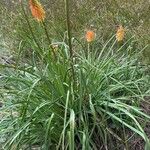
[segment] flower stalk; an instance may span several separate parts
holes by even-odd
[[[53,54],[53,55],[55,58],[56,60],[56,54],[54,48],[52,46],[52,42],[49,36],[48,31],[46,25],[44,21],[42,21],[42,24],[45,31],[46,36],[48,41]]]
[[[71,37],[72,39],[71,34],[71,30],[70,21],[69,6],[69,0],[65,0],[65,5],[66,19],[67,32],[68,42],[70,55],[71,65],[72,74],[74,81],[75,79],[74,71],[73,54],[72,44]]]
[[[34,34],[31,26],[27,15],[24,8],[23,3],[24,2],[20,1],[22,11],[27,22],[29,29],[34,41],[36,44],[39,50],[42,52],[42,49],[39,44]]]

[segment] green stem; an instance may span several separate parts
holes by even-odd
[[[73,56],[72,44],[71,39],[71,32],[70,21],[69,8],[69,1],[67,0],[65,0],[65,4],[66,16],[67,29],[68,41],[70,54],[71,59]]]
[[[89,61],[90,55],[90,43],[88,43],[87,48],[87,58]]]
[[[75,82],[74,68],[74,66],[73,63],[74,65],[73,60],[73,52],[71,38],[71,31],[70,22],[69,7],[69,0],[65,0],[65,4],[66,18],[67,31],[68,41],[70,54],[71,66],[73,79]]]
[[[43,27],[45,31],[46,36],[49,43],[50,47],[52,50],[54,56],[56,59],[56,54],[54,50],[54,49],[51,44],[52,44],[51,40],[49,36],[48,31],[46,25],[44,21],[42,21]]]
[[[129,76],[129,60],[128,49],[126,49],[127,53],[127,62],[126,75],[127,80]]]

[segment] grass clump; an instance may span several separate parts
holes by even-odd
[[[10,65],[1,64],[0,67],[4,69],[1,77],[3,86],[3,90],[6,94],[2,94],[4,100],[6,98],[5,104],[1,109],[7,113],[1,120],[0,133],[4,139],[3,149],[31,149],[35,147],[46,150],[49,149],[71,149],[81,149],[85,150],[92,149],[107,149],[124,148],[128,149],[128,142],[131,137],[127,133],[127,129],[131,130],[133,134],[137,134],[142,137],[146,144],[146,148],[149,149],[149,141],[148,137],[144,131],[144,126],[139,120],[149,121],[150,117],[140,110],[140,103],[144,101],[144,96],[149,95],[149,79],[146,74],[144,69],[138,61],[138,57],[142,51],[135,53],[130,53],[131,40],[125,43],[117,43],[114,35],[102,46],[98,46],[97,41],[84,42],[71,37],[71,32],[69,14],[69,5],[67,0],[66,0],[67,24],[67,31],[68,35],[63,41],[51,43],[43,42],[45,45],[39,44],[38,37],[34,33],[23,4],[22,6],[24,15],[31,33],[31,38],[25,37],[27,44],[31,46],[33,50],[27,64],[21,63],[20,52],[16,64]],[[49,41],[49,35],[48,30],[44,30],[46,26],[39,26],[40,30],[45,34],[45,38]]]

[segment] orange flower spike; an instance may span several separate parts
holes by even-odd
[[[95,35],[94,31],[90,30],[89,29],[86,33],[85,37],[88,43],[89,43],[95,40],[96,34]]]
[[[36,20],[40,22],[44,20],[45,18],[45,12],[42,5],[40,5],[42,4],[37,1],[39,0],[29,0],[29,4],[31,12],[33,16]]]
[[[122,25],[120,25],[117,30],[116,34],[116,38],[118,42],[123,41],[125,34],[125,30]]]

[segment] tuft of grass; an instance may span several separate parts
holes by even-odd
[[[74,146],[77,149],[87,149],[91,148],[98,149],[101,147],[108,147],[111,139],[111,141],[120,139],[123,145],[125,141],[121,131],[123,127],[128,128],[140,136],[147,142],[148,139],[143,129],[143,125],[139,123],[139,118],[149,120],[149,116],[143,113],[139,106],[142,101],[144,102],[144,97],[149,88],[149,82],[147,76],[144,74],[143,69],[137,62],[137,55],[133,56],[129,59],[123,54],[121,54],[116,50],[111,57],[112,46],[96,52],[91,48],[88,58],[81,48],[79,52],[75,52],[77,58],[74,66],[76,78],[75,85],[73,85],[71,76],[69,58],[68,59],[64,56],[63,51],[59,51],[60,56],[56,62],[49,58],[48,51],[43,60],[42,67],[37,64],[33,66],[24,67],[24,71],[20,66],[13,68],[11,65],[7,73],[2,75],[2,77],[5,87],[7,87],[7,94],[10,96],[9,103],[5,105],[2,109],[17,113],[17,115],[6,115],[1,122],[1,135],[8,133],[6,137],[5,150],[15,146],[19,149],[20,148],[37,145],[41,148],[50,149],[65,149],[69,147],[71,150]],[[3,65],[0,66],[5,68]]]
[[[2,81],[1,86],[2,87],[1,94],[6,104],[0,109],[7,114],[1,118],[0,133],[4,140],[3,149],[31,149],[37,146],[39,149],[71,149],[81,149],[85,150],[92,149],[111,149],[123,147],[128,149],[128,141],[132,137],[127,137],[126,130],[131,130],[135,134],[141,136],[145,142],[146,148],[149,149],[149,141],[148,137],[144,131],[144,124],[140,123],[140,118],[146,121],[150,121],[150,116],[144,113],[140,108],[140,103],[144,102],[144,97],[149,95],[149,85],[150,81],[143,66],[139,63],[138,58],[144,49],[137,52],[131,52],[131,45],[134,43],[131,38],[120,44],[117,43],[114,35],[106,40],[104,43],[99,39],[90,43],[69,36],[52,43],[58,47],[55,49],[56,59],[48,42],[49,33],[44,29],[42,25],[32,21],[23,6],[24,16],[20,16],[22,20],[26,15],[26,21],[24,21],[22,26],[18,25],[18,32],[22,33],[22,40],[19,45],[19,51],[16,63],[12,64],[0,64],[0,68],[3,70],[1,77]],[[22,53],[27,47],[31,48],[29,59],[26,64],[22,63]],[[24,31],[23,24],[28,24],[29,29]],[[67,33],[70,33],[70,26],[68,23]],[[72,21],[68,17],[67,23]],[[67,11],[67,16],[70,16]],[[69,37],[69,42],[66,41]],[[38,48],[38,43],[41,48]]]

